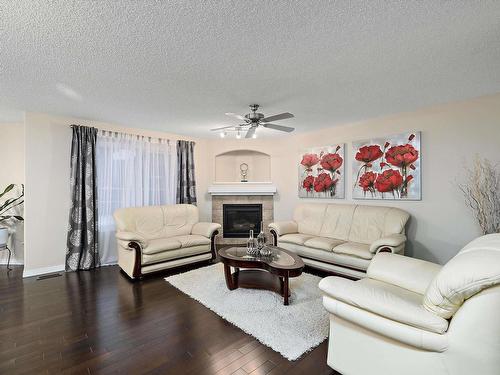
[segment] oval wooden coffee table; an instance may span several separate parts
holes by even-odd
[[[289,278],[300,276],[304,267],[304,263],[300,257],[292,252],[275,246],[269,246],[272,250],[272,255],[268,256],[260,256],[256,257],[248,255],[245,247],[233,247],[220,249],[218,253],[224,266],[225,278],[228,289],[233,290],[240,287],[245,288],[263,289],[273,291],[284,297],[284,305],[288,305],[290,293],[289,286]],[[231,267],[236,269],[232,274]]]

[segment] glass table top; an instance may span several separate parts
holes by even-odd
[[[247,250],[246,247],[233,247],[228,249],[224,249],[225,255],[235,259],[244,260],[249,260],[260,261],[265,262],[271,265],[282,266],[291,266],[295,265],[296,261],[293,257],[279,248],[274,246],[265,246],[271,249],[271,255],[265,256],[254,256],[247,254]]]

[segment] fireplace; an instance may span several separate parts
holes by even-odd
[[[261,212],[258,213],[258,218],[251,221],[254,225],[254,231],[260,230],[259,224],[263,220],[264,232],[268,239],[272,237],[267,226],[274,220],[273,206],[274,208],[274,197],[271,195],[257,195],[253,194],[238,194],[234,195],[222,194],[212,194],[212,222],[219,223],[223,228],[221,235],[216,237],[216,242],[218,246],[240,245],[246,245],[247,236],[250,229],[248,227],[244,232],[239,230],[238,237],[234,236],[234,228],[228,228],[227,218],[231,219],[231,213],[225,211],[232,206],[241,207],[251,207],[255,210],[254,206],[261,206]],[[229,237],[224,233],[225,229],[230,233]],[[240,183],[245,186],[249,183]],[[223,206],[227,206],[226,210]],[[226,223],[224,220],[226,217]]]
[[[261,231],[261,223],[263,219],[262,212],[262,204],[223,204],[223,238],[245,238],[249,236],[249,231],[253,229],[255,236]]]

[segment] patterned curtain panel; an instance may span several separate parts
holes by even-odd
[[[97,129],[83,126],[72,125],[71,170],[70,184],[71,188],[71,203],[67,241],[66,264],[66,271],[88,270],[99,266],[97,222],[98,218],[97,209],[96,159],[96,149]]]
[[[177,143],[177,186],[176,203],[196,204],[196,188],[195,177],[194,154],[194,148],[195,142],[178,140]]]

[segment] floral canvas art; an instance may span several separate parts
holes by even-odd
[[[353,142],[353,199],[385,199],[408,200],[421,200],[421,165],[420,132],[414,132],[363,141]]]
[[[344,187],[344,144],[339,145],[311,148],[302,153],[300,157],[299,170],[299,185],[298,187],[299,197],[310,198],[344,198],[345,194]]]

